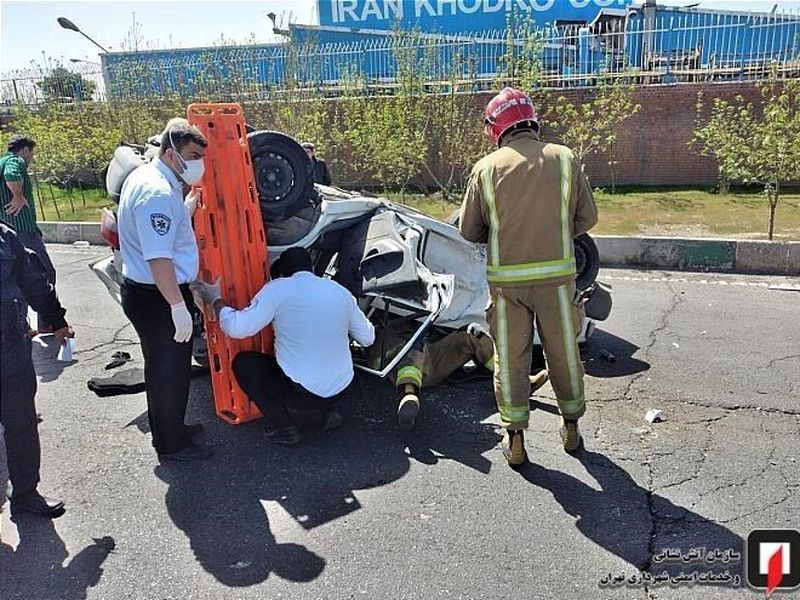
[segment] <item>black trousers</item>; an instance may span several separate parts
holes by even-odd
[[[274,357],[258,352],[241,352],[234,359],[232,366],[234,374],[238,383],[260,410],[268,426],[276,428],[282,428],[295,424],[286,408],[302,411],[325,410],[342,399],[347,389],[329,398],[320,397],[310,392],[289,378],[280,367]]]
[[[14,342],[14,348],[19,350],[13,369],[5,360],[0,385],[0,421],[5,429],[5,441],[9,476],[12,484],[14,497],[19,498],[36,492],[39,481],[41,454],[35,400],[37,384],[31,353],[31,345],[29,339],[20,337],[19,343]],[[2,349],[7,352],[10,347],[4,344]],[[0,489],[0,495],[5,494],[5,489]]]
[[[174,341],[174,329],[170,306],[155,286],[145,285],[126,280],[121,287],[121,297],[123,310],[135,329],[140,339],[144,362],[148,416],[154,449],[160,454],[174,453],[186,447],[190,440],[189,431],[184,422],[191,377],[192,342],[178,343]],[[181,285],[181,292],[190,312],[194,302],[188,285]]]

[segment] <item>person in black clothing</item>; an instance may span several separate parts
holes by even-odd
[[[314,172],[315,182],[323,185],[330,186],[332,185],[332,181],[329,169],[325,160],[316,157],[314,144],[310,142],[304,142],[302,146],[311,160],[314,166]]]
[[[54,519],[64,513],[64,503],[43,497],[38,490],[41,451],[38,433],[35,400],[37,384],[31,352],[31,341],[28,335],[26,312],[21,309],[27,304],[53,325],[55,337],[62,343],[74,334],[64,318],[66,313],[58,299],[53,285],[48,282],[46,271],[37,255],[23,246],[13,229],[0,223],[0,305],[2,318],[0,329],[0,420],[5,430],[5,441],[9,475],[13,488],[11,512],[30,512]],[[5,486],[1,486],[0,494],[5,494]]]

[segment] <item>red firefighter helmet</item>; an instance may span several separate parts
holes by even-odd
[[[494,143],[497,144],[501,136],[512,127],[521,123],[530,122],[530,127],[538,131],[538,118],[534,104],[528,95],[517,89],[506,87],[489,102],[485,109],[485,117],[484,122]]]

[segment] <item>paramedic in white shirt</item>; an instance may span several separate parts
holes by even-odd
[[[295,247],[285,251],[277,262],[282,277],[267,283],[255,296],[248,307],[240,311],[224,305],[221,297],[219,281],[212,285],[200,282],[192,286],[206,304],[214,307],[222,331],[230,337],[240,339],[252,336],[272,323],[275,337],[275,357],[256,352],[242,352],[235,357],[232,367],[238,383],[265,416],[265,438],[278,444],[293,445],[300,441],[301,436],[287,409],[302,411],[319,410],[325,415],[326,429],[338,426],[342,420],[333,405],[342,398],[353,380],[354,373],[349,344],[350,337],[363,346],[370,346],[376,337],[374,327],[359,308],[353,295],[338,283],[314,275],[311,256],[305,248]]]
[[[199,267],[198,247],[192,227],[192,214],[197,198],[191,193],[184,202],[184,188],[200,181],[204,170],[203,158],[208,143],[201,132],[183,119],[172,119],[162,135],[159,156],[150,163],[137,168],[128,176],[122,188],[118,213],[118,224],[124,279],[121,289],[122,307],[140,338],[144,362],[148,414],[153,446],[161,459],[192,460],[210,456],[210,452],[190,441],[199,426],[190,427],[184,424],[191,374],[193,322],[190,307],[194,306],[189,284],[197,278]]]

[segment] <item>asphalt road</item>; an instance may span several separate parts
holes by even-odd
[[[334,432],[314,434],[297,449],[274,448],[261,441],[258,423],[232,427],[214,418],[208,378],[194,379],[189,421],[205,423],[202,443],[214,448],[215,458],[199,464],[158,464],[147,433],[144,394],[99,398],[86,388],[88,378],[107,375],[103,368],[117,349],[129,351],[142,366],[134,331],[86,264],[106,251],[52,246],[61,295],[77,333],[75,363],[54,362],[55,348],[36,347],[44,463],[41,490],[66,500],[68,513],[54,522],[22,516],[14,523],[4,519],[0,557],[1,599],[329,599],[538,598],[611,599],[756,598],[749,589],[663,581],[639,582],[637,574],[680,576],[679,571],[743,577],[743,560],[700,564],[689,552],[696,548],[742,551],[749,533],[756,528],[800,528],[800,293],[770,288],[800,282],[780,279],[653,272],[604,271],[600,278],[614,285],[615,310],[583,352],[590,406],[582,425],[587,449],[574,458],[561,451],[551,387],[538,393],[526,446],[533,463],[519,475],[507,468],[499,449],[492,393],[487,381],[443,386],[427,394],[422,423],[406,436],[395,429],[393,389],[386,383],[363,376],[343,408],[345,427]],[[664,411],[665,421],[650,425],[643,417],[651,407]],[[689,562],[664,562],[663,549],[679,550]],[[599,356],[602,348],[616,355],[613,364]]]

